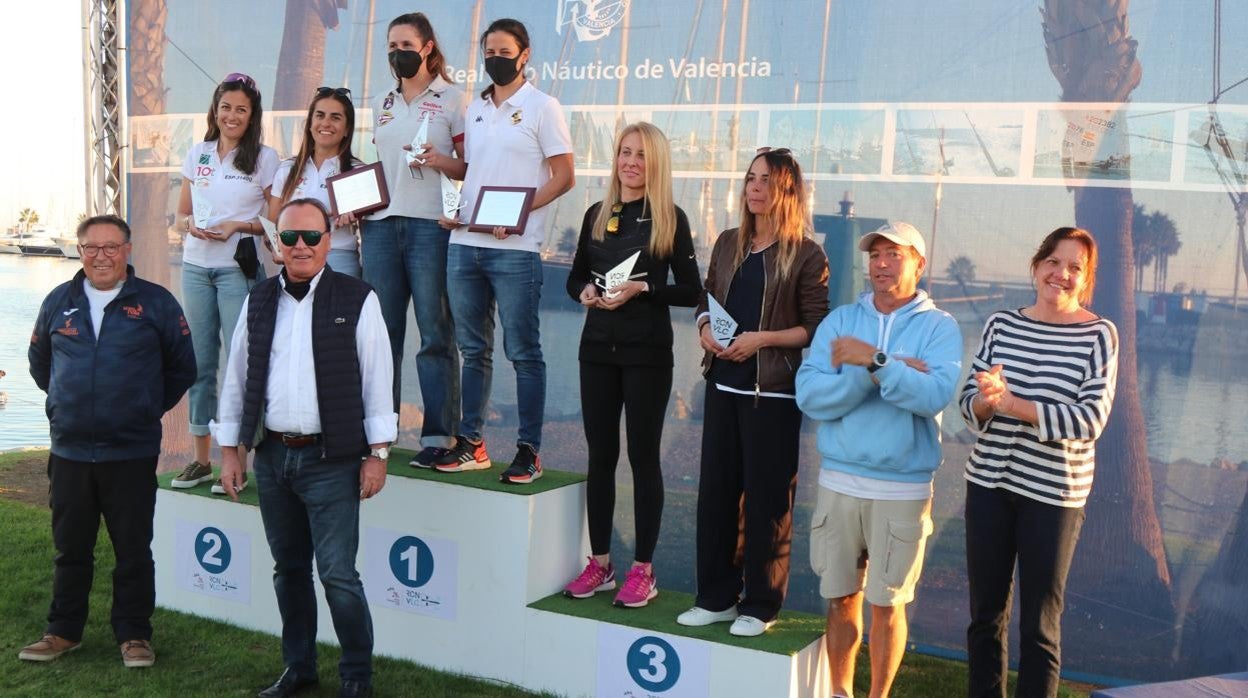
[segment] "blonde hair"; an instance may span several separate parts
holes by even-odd
[[[653,124],[646,122],[636,122],[623,127],[615,137],[612,173],[605,198],[601,203],[592,228],[592,238],[599,242],[604,241],[608,222],[612,215],[611,207],[619,200],[621,189],[618,173],[619,152],[624,138],[634,133],[639,136],[645,163],[645,182],[644,197],[648,205],[651,221],[651,231],[648,251],[651,257],[658,259],[670,257],[673,251],[676,225],[676,213],[673,201],[669,142],[661,130]]]
[[[808,198],[800,166],[787,148],[761,151],[750,163],[750,168],[761,157],[768,165],[769,207],[765,214],[771,219],[780,246],[777,262],[780,278],[785,281],[791,273],[800,245],[811,232],[811,218],[807,204]],[[734,268],[739,267],[751,248],[752,239],[756,231],[756,215],[749,211],[746,200],[746,186],[743,182],[740,200],[741,221],[734,259]]]

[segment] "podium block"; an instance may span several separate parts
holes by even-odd
[[[409,453],[396,452],[384,490],[361,505],[358,568],[372,612],[376,654],[407,659],[444,670],[505,681],[531,689],[567,695],[691,697],[822,696],[828,694],[822,616],[785,611],[771,631],[755,639],[730,636],[727,623],[698,628],[676,626],[675,617],[694,604],[690,595],[665,590],[644,609],[613,608],[611,592],[582,600],[566,599],[558,592],[581,568],[587,547],[584,476],[550,470],[531,485],[509,486],[496,481],[501,468],[451,475],[407,467]],[[234,503],[203,486],[190,490],[170,490],[168,473],[157,496],[154,543],[158,605],[277,635],[282,628],[272,584],[272,564],[254,484]],[[318,640],[337,643],[318,580]]]
[[[373,617],[376,653],[406,659],[450,671],[516,682],[523,672],[523,645],[529,603],[556,592],[579,571],[585,542],[583,475],[551,471],[530,485],[516,486],[497,483],[500,464],[487,471],[447,474],[407,467],[408,453],[396,452],[384,490],[361,505],[359,569]],[[157,604],[277,635],[282,627],[272,586],[272,563],[259,512],[254,485],[243,493],[242,504],[209,494],[207,486],[186,490],[169,490],[167,474],[158,493],[153,551],[157,561]],[[318,581],[318,639],[337,644],[331,621]]]
[[[729,622],[692,629],[675,624],[675,616],[694,605],[692,595],[663,591],[642,610],[611,607],[612,593],[601,593],[589,599],[568,599],[556,594],[531,605],[526,625],[524,686],[569,696],[636,696],[740,698],[826,696],[830,693],[823,638],[824,617],[811,614],[783,612],[775,625],[762,637],[744,638],[729,635]]]

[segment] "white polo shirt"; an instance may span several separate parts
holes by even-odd
[[[526,82],[518,91],[496,108],[491,97],[474,99],[468,108],[465,127],[465,157],[468,169],[462,192],[464,206],[460,218],[466,223],[474,210],[478,191],[483,186],[509,186],[541,188],[552,176],[545,159],[573,152],[571,137],[559,102]],[[550,223],[551,206],[547,205],[530,213],[523,235],[513,235],[498,241],[492,234],[468,231],[466,224],[451,233],[450,243],[471,246],[539,252]]]
[[[189,151],[183,165],[182,176],[191,184],[192,201],[207,201],[211,207],[211,214],[205,227],[209,228],[226,221],[251,221],[268,210],[266,190],[272,182],[279,163],[279,157],[273,148],[262,145],[254,174],[241,173],[233,164],[237,149],[231,150],[222,161],[217,157],[217,141],[196,143]],[[235,233],[222,242],[204,240],[187,235],[183,244],[183,262],[206,268],[228,268],[237,266],[234,256],[240,233]]]
[[[289,200],[301,198],[312,198],[324,204],[327,209],[331,208],[326,181],[339,173],[339,157],[332,157],[325,160],[318,169],[310,157],[305,164],[304,171]],[[358,246],[354,230],[349,226],[332,228],[331,249],[356,250]],[[272,183],[271,195],[280,198],[295,162],[295,158],[290,158],[280,163]]]
[[[441,179],[438,172],[430,168],[421,168],[418,173],[408,166],[404,146],[411,144],[425,115],[429,113],[428,141],[439,152],[450,155],[454,152],[453,145],[464,140],[464,115],[468,99],[466,93],[437,76],[425,91],[407,103],[397,87],[373,100],[372,106],[374,134],[373,138],[382,167],[390,197],[390,206],[366,216],[368,220],[380,220],[390,216],[400,216],[436,220],[442,216]]]

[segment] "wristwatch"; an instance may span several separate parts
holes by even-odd
[[[369,456],[377,458],[383,462],[387,462],[390,454],[390,449],[387,445],[380,448],[374,448],[370,450]]]
[[[888,360],[888,357],[886,353],[882,351],[877,351],[872,358],[872,364],[867,367],[868,373],[873,373],[886,365]]]

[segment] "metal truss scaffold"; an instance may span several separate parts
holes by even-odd
[[[86,215],[113,214],[126,217],[126,197],[123,161],[127,138],[125,131],[125,93],[124,0],[82,0],[84,76],[84,140],[86,160],[85,180]]]

